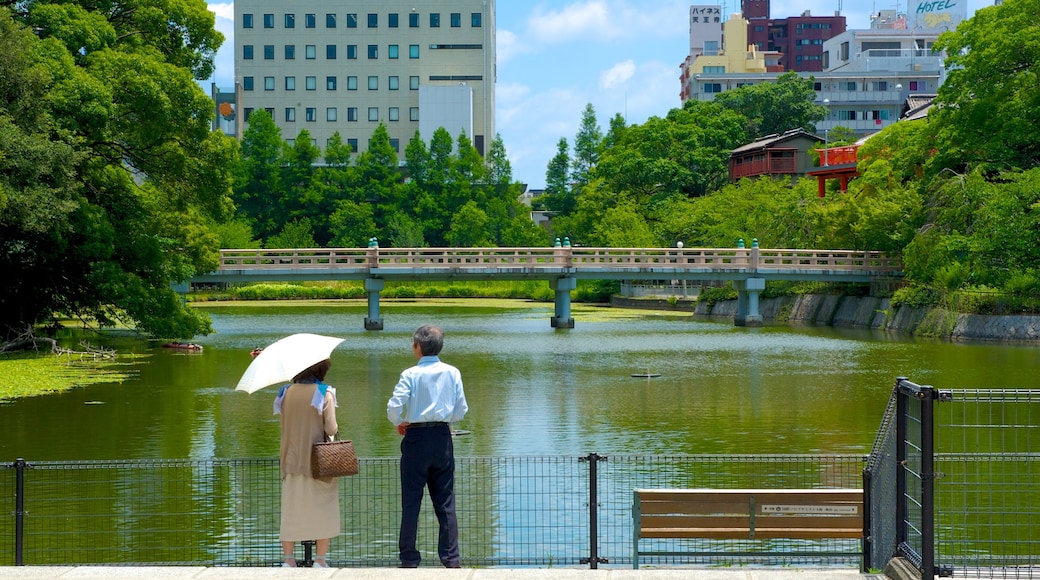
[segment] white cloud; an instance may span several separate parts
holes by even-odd
[[[624,84],[633,77],[636,71],[636,64],[630,59],[625,61],[618,63],[600,75],[600,87],[604,89],[610,89]]]
[[[685,18],[675,19],[676,10],[683,14],[688,3],[675,0],[660,2],[641,2],[637,0],[585,0],[568,4],[561,8],[547,10],[544,5],[536,6],[527,20],[525,36],[531,39],[532,43],[545,45],[560,44],[582,40],[588,42],[607,42],[623,38],[651,38],[660,34],[671,34],[677,31],[684,32],[688,29]]]
[[[224,19],[233,23],[234,17],[234,2],[231,3],[212,3],[208,4],[209,10],[215,13],[218,19]]]

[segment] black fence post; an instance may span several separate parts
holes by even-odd
[[[935,391],[932,386],[922,386],[921,401],[921,494],[922,578],[931,578],[936,574],[935,563],[935,527],[934,482],[935,478],[934,463],[934,411]]]
[[[907,395],[900,387],[902,382],[907,381],[907,377],[897,377],[896,382],[897,406],[896,415],[896,488],[895,492],[896,502],[896,544],[897,548],[906,546],[908,540],[906,495],[907,485],[906,481],[907,453],[906,442],[908,427],[908,410]]]
[[[15,566],[23,566],[24,538],[24,487],[25,471],[28,465],[26,461],[22,458],[18,458],[14,465],[16,472],[15,515]]]
[[[597,486],[598,476],[597,471],[598,461],[607,461],[606,457],[593,452],[587,456],[580,458],[580,461],[588,461],[590,466],[589,473],[589,504],[590,522],[589,526],[590,542],[590,557],[581,559],[582,564],[588,563],[591,569],[597,569],[599,563],[608,563],[607,559],[600,558],[598,555],[598,490]]]

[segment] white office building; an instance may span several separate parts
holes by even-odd
[[[235,88],[231,96],[214,88],[218,111],[228,112],[228,103],[233,105],[235,120],[230,131],[240,137],[253,111],[267,110],[281,130],[283,139],[291,142],[305,128],[316,146],[323,149],[335,131],[358,152],[366,151],[372,132],[383,123],[399,156],[418,130],[427,143],[437,127],[444,126],[455,139],[463,130],[482,155],[495,137],[495,0],[447,0],[436,2],[402,2],[398,0],[350,0],[334,3],[306,0],[288,3],[275,0],[236,0],[235,5]]]

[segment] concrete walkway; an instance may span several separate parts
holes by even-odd
[[[423,568],[408,570],[392,568],[344,568],[340,569],[216,567],[155,567],[33,566],[15,567],[0,567],[0,580],[17,579],[102,580],[274,580],[303,578],[349,580],[885,580],[887,576],[878,574],[862,574],[853,569],[837,568],[802,569],[798,568],[713,568],[631,569],[570,569],[558,568],[536,569],[464,569]]]

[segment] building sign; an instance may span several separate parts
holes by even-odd
[[[967,0],[918,0],[915,2],[911,1],[908,6],[909,29],[954,30],[959,24],[967,18]]]
[[[690,7],[690,52],[692,56],[704,53],[706,45],[711,43],[716,53],[722,37],[722,9],[720,5],[699,5]]]

